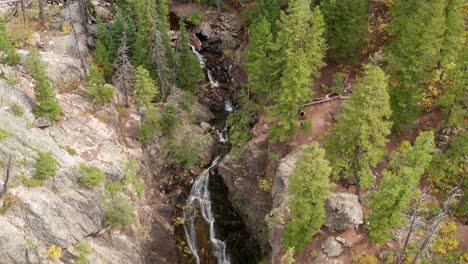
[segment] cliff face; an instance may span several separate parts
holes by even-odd
[[[78,183],[80,163],[95,166],[105,172],[108,178],[121,178],[122,161],[133,159],[143,160],[143,151],[131,132],[139,123],[140,117],[131,111],[122,118],[118,115],[115,106],[95,108],[83,95],[82,87],[78,86],[72,91],[61,93],[57,96],[64,115],[62,120],[53,126],[40,128],[32,113],[32,92],[29,78],[21,77],[22,65],[15,69],[2,65],[3,71],[15,75],[19,82],[15,85],[8,85],[4,79],[0,81],[0,99],[2,103],[0,110],[0,128],[6,136],[0,139],[0,174],[3,179],[7,171],[6,161],[11,158],[10,179],[2,204],[4,209],[0,217],[1,234],[0,251],[0,263],[47,263],[46,249],[52,245],[58,246],[64,250],[62,261],[66,262],[77,257],[73,246],[86,240],[95,250],[89,260],[95,263],[140,263],[140,245],[137,226],[122,232],[107,230],[105,224],[105,217],[99,202],[99,198],[103,192],[103,186],[88,190]],[[40,187],[27,187],[22,185],[22,177],[28,177],[35,173],[35,159],[37,151],[50,152],[57,161],[59,170],[56,176],[48,180]],[[76,60],[61,54],[47,53],[44,57],[61,61],[60,65],[44,60],[48,66],[49,72],[57,73],[63,65],[70,68],[76,67]],[[69,73],[62,81],[66,82],[80,77]],[[20,108],[25,112],[19,116],[13,109]],[[130,197],[136,202],[136,193],[129,193]]]

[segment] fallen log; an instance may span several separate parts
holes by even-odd
[[[349,98],[349,96],[344,96],[340,94],[336,95],[331,97],[330,98],[328,94],[327,96],[323,98],[317,98],[312,100],[314,101],[303,105],[303,107],[306,107],[323,103],[332,101],[333,100],[337,99],[341,100],[345,100]]]

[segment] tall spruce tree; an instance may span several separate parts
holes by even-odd
[[[113,66],[111,61],[109,52],[107,48],[110,42],[110,37],[108,33],[107,27],[103,24],[100,18],[98,16],[97,23],[97,34],[96,47],[94,53],[95,61],[98,66],[103,69],[103,73],[106,80],[110,82],[112,78]]]
[[[280,48],[280,52],[278,58],[282,66],[281,73],[280,85],[279,90],[274,92],[273,97],[274,105],[268,109],[268,116],[276,122],[269,131],[269,136],[272,141],[281,141],[295,134],[298,122],[298,109],[312,96],[311,79],[317,73],[317,69],[323,64],[318,58],[323,57],[324,50],[323,41],[320,36],[309,36],[318,32],[323,32],[321,28],[324,24],[317,6],[313,13],[310,10],[309,1],[305,0],[293,0],[289,3],[287,13],[281,13],[280,30],[278,34],[277,44]],[[310,64],[311,61],[317,62],[314,65]]]
[[[326,0],[321,2],[322,9],[327,26],[327,42],[330,47],[329,53],[331,58],[339,62],[351,63],[355,62],[361,51],[365,43],[368,33],[367,27],[368,25],[368,13],[370,1],[368,0],[355,0],[351,1],[347,0]]]
[[[447,0],[447,5],[445,11],[445,31],[443,37],[443,46],[441,47],[440,80],[445,88],[443,94],[440,98],[439,103],[444,109],[444,111],[447,115],[447,125],[454,127],[467,127],[466,116],[466,110],[468,103],[466,99],[468,74],[466,67],[466,61],[468,61],[468,49],[464,38],[465,26],[461,7],[464,1],[458,0]]]
[[[46,71],[46,66],[42,60],[41,55],[35,50],[29,52],[27,59],[26,67],[28,71],[34,79],[35,86],[34,90],[35,96],[35,104],[33,110],[34,114],[37,116],[47,117],[53,122],[55,119],[62,111],[55,96],[54,89],[48,78]]]
[[[138,66],[136,70],[135,79],[135,94],[134,98],[139,108],[144,108],[149,109],[152,101],[159,98],[159,90],[154,82],[151,78],[149,72],[142,66]]]
[[[265,16],[255,20],[251,27],[250,32],[249,44],[246,50],[244,67],[248,77],[248,87],[253,94],[257,96],[256,101],[263,105],[268,102],[275,86],[278,82],[277,78],[278,72],[278,64],[274,57],[275,53],[275,47],[271,30],[271,25]]]
[[[174,62],[174,58],[170,43],[170,39],[168,35],[168,23],[167,19],[168,13],[167,0],[158,0],[155,7],[154,3],[147,8],[151,8],[150,20],[151,22],[151,28],[149,32],[149,55],[151,64],[155,65],[158,85],[161,90],[163,100],[169,96],[173,82],[171,73],[171,69]]]
[[[389,170],[384,171],[382,180],[378,191],[369,196],[370,201],[369,206],[370,212],[369,221],[369,237],[372,242],[377,244],[381,244],[388,240],[393,234],[391,229],[401,227],[405,222],[405,218],[403,214],[406,210],[408,205],[411,200],[419,195],[420,191],[418,185],[421,177],[425,170],[430,164],[434,150],[434,133],[430,131],[420,133],[412,147],[409,142],[405,141],[400,147],[398,152],[392,157]]]
[[[445,30],[445,18],[444,14],[446,1],[433,0],[429,1],[407,0],[397,0],[393,5],[391,9],[391,14],[394,19],[389,29],[392,40],[386,49],[387,59],[387,63],[386,72],[391,76],[391,104],[393,112],[394,128],[398,130],[404,129],[409,124],[418,116],[421,111],[421,106],[418,104],[421,98],[422,86],[433,78],[433,72],[441,58],[440,54],[443,44],[443,37]]]
[[[291,211],[291,217],[285,228],[284,235],[284,243],[286,248],[294,247],[296,250],[301,251],[317,232],[320,227],[325,223],[325,215],[324,204],[329,192],[333,185],[329,181],[329,176],[332,170],[329,166],[329,162],[324,157],[325,153],[316,141],[304,148],[301,158],[296,163],[296,167],[293,174],[289,178],[288,193],[291,197],[289,204]]]
[[[328,136],[328,140],[325,146],[329,159],[333,168],[333,173],[335,177],[340,177],[344,179],[352,177],[356,177],[357,192],[359,193],[361,187],[366,188],[371,186],[375,180],[370,169],[376,166],[385,153],[385,148],[390,131],[391,125],[391,112],[387,90],[387,78],[382,69],[374,65],[364,65],[364,75],[360,81],[353,87],[353,92],[343,110],[343,112],[338,118],[336,125]]]
[[[179,47],[179,51],[177,55],[177,63],[176,67],[177,71],[177,83],[180,88],[193,92],[197,89],[196,85],[205,79],[204,73],[202,68],[197,58],[190,49],[188,35],[182,18],[179,22],[181,38],[178,47]]]

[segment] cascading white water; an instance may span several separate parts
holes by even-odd
[[[213,78],[213,77],[210,70],[207,70],[208,80],[209,78],[210,84],[213,87],[219,87],[219,82]]]
[[[213,253],[217,259],[218,264],[230,264],[230,260],[226,252],[226,246],[225,242],[216,238],[214,222],[215,220],[211,204],[211,200],[209,188],[209,184],[210,170],[217,165],[220,157],[218,156],[213,161],[210,167],[208,168],[197,178],[192,186],[186,205],[183,210],[184,224],[184,229],[189,246],[195,256],[197,264],[200,264],[200,258],[198,254],[198,246],[196,233],[195,218],[198,212],[198,207],[201,212],[202,217],[209,226],[209,234],[210,240],[213,246]]]
[[[204,56],[199,53],[194,46],[190,45],[189,45],[192,51],[196,56],[199,61],[201,66],[203,67],[201,68],[205,68],[205,64],[206,60],[205,60]]]
[[[225,111],[227,111],[229,113],[233,111],[234,109],[233,105],[231,101],[232,100],[225,100]]]
[[[214,79],[210,70],[206,69],[206,63],[205,65],[206,60],[203,55],[198,52],[194,46],[190,45],[191,50],[195,55],[199,61],[199,62],[203,69],[205,69],[207,73],[208,78],[212,87],[219,87],[219,83],[218,81]]]

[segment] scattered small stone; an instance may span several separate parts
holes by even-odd
[[[322,244],[321,246],[323,250],[327,255],[329,257],[334,257],[338,256],[343,252],[343,248],[341,244],[333,237],[328,237]]]
[[[201,128],[204,133],[206,133],[210,131],[211,129],[211,125],[209,123],[205,122],[201,122],[200,125]]]
[[[50,127],[52,125],[50,119],[47,117],[38,117],[34,122],[34,127],[41,128]]]
[[[350,248],[353,247],[353,243],[350,241],[340,236],[337,236],[336,239],[338,241],[346,247]]]

